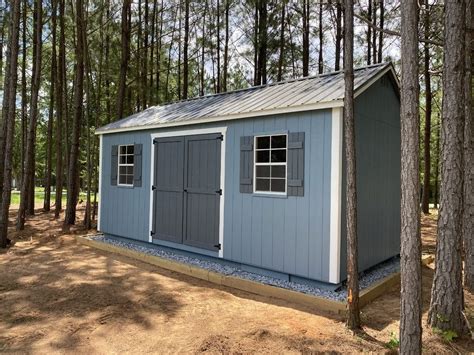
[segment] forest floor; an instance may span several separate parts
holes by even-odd
[[[20,233],[11,232],[15,243],[9,250],[0,252],[0,352],[31,353],[171,353],[181,352],[240,353],[361,352],[391,352],[397,343],[399,320],[399,287],[395,287],[362,310],[363,334],[354,336],[346,329],[342,317],[285,302],[219,286],[113,254],[92,249],[76,243],[73,234],[84,234],[88,232],[75,227],[69,233],[61,232],[61,223],[55,220],[52,214],[38,211],[37,215],[28,220],[26,229]],[[433,271],[433,264],[423,268],[423,350],[430,353],[468,353],[474,351],[474,342],[466,338],[450,342],[430,330],[426,325],[426,313],[428,308]],[[424,217],[422,227],[425,252],[434,252],[436,227],[434,216]],[[474,314],[474,295],[466,293],[467,314],[472,323]],[[17,211],[12,209],[10,217],[12,226]]]

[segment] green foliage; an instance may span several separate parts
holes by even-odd
[[[436,327],[432,327],[433,333],[440,335],[443,339],[443,340],[447,342],[451,342],[456,338],[459,336],[456,331],[450,330],[442,330]]]
[[[400,344],[399,340],[397,336],[394,332],[391,332],[390,335],[390,339],[387,343],[386,345],[389,349],[393,350],[398,349]]]

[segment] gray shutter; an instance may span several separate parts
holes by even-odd
[[[287,174],[287,196],[304,196],[304,144],[305,132],[294,132],[288,134],[288,158],[287,167],[288,171]]]
[[[111,159],[111,185],[116,187],[117,183],[118,163],[118,145],[114,145],[112,146]]]
[[[135,144],[134,147],[134,184],[133,182],[134,187],[141,187],[142,185],[142,144]]]
[[[253,149],[253,136],[242,136],[240,139],[240,193],[253,193],[253,162],[254,158]]]

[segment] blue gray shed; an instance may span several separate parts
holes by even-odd
[[[107,236],[127,238],[221,259],[255,272],[270,273],[287,279],[339,285],[346,277],[345,188],[345,166],[343,150],[343,119],[344,81],[342,71],[202,97],[150,108],[100,128],[100,200],[98,229]],[[399,254],[400,216],[400,133],[399,86],[392,64],[388,63],[369,66],[355,70],[355,102],[359,253],[361,271]]]

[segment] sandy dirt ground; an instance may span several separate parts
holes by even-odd
[[[15,245],[6,251],[0,252],[0,353],[88,353],[247,353],[370,352],[380,353],[393,351],[388,346],[390,339],[398,335],[399,315],[399,286],[361,310],[365,333],[355,336],[345,329],[343,318],[316,310],[215,285],[112,254],[95,250],[76,243],[72,234],[88,232],[76,227],[68,233],[61,232],[61,224],[54,220],[52,213],[39,213],[28,221],[26,230],[20,233],[12,233]],[[474,351],[474,343],[466,338],[449,343],[430,331],[425,324],[433,271],[426,266],[423,270],[424,310],[424,325],[423,350],[429,353],[468,353]],[[423,230],[426,235],[426,250],[432,250],[434,241],[434,218],[424,218]],[[474,296],[466,293],[467,314],[473,320]],[[12,226],[16,213],[11,211]]]

